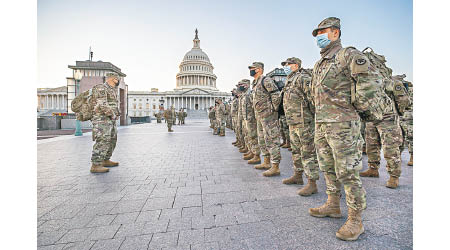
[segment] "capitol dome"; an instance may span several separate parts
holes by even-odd
[[[213,71],[214,68],[210,62],[208,55],[200,48],[200,41],[198,37],[198,31],[196,28],[195,33],[195,37],[193,41],[193,48],[186,53],[179,67],[179,72],[176,76],[176,89],[189,89],[198,88],[213,91],[219,91],[216,87],[216,80],[217,78]]]

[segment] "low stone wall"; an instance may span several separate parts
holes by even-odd
[[[62,117],[60,116],[48,116],[44,117],[38,117],[37,120],[37,129],[40,130],[52,130],[61,129],[61,123]]]

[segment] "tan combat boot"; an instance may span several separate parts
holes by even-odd
[[[252,152],[249,152],[249,154],[244,155],[243,159],[245,160],[249,160],[253,158],[254,156]]]
[[[245,157],[253,153],[250,151],[249,152],[244,154],[243,157]]]
[[[102,166],[104,165],[98,164],[100,165],[95,165],[93,162],[90,170],[91,173],[104,173],[109,171],[109,169],[104,167]]]
[[[335,195],[328,195],[328,198],[325,204],[319,207],[315,208],[310,208],[309,211],[310,215],[316,217],[327,217],[338,218],[342,217],[342,215],[340,209],[340,197]]]
[[[102,162],[104,163],[102,163],[104,167],[115,167],[119,165],[119,163],[117,162],[110,161],[109,159],[104,161]]]
[[[386,187],[394,189],[398,187],[399,183],[399,178],[397,177],[390,176],[390,177],[386,184]]]
[[[268,177],[276,176],[280,175],[279,163],[272,163],[272,167],[268,170],[264,172],[263,171],[263,176]]]
[[[408,163],[406,164],[409,166],[413,166],[413,154],[410,154],[410,159]]]
[[[309,196],[318,192],[317,185],[316,186],[316,181],[311,179],[308,179],[308,182],[306,186],[301,189],[297,191],[297,194],[303,196]]]
[[[360,172],[360,176],[363,177],[374,177],[378,178],[379,177],[379,173],[378,169],[372,168],[369,164],[369,168],[366,171],[362,172]]]
[[[235,141],[230,144],[235,145],[237,144],[237,141]]]
[[[303,185],[304,183],[302,177],[302,172],[296,171],[294,171],[294,175],[289,178],[283,179],[282,183],[288,185],[292,184],[296,184]]]
[[[260,155],[254,155],[254,157],[248,161],[248,164],[260,164],[261,162],[261,160]]]
[[[241,153],[248,153],[249,152],[247,148],[248,147],[244,147],[244,148],[238,151]]]
[[[362,223],[361,210],[355,210],[351,208],[348,208],[348,216],[347,220],[343,226],[336,232],[336,237],[342,240],[348,241],[352,241],[357,240],[360,235],[364,232],[364,228]]]
[[[270,156],[266,156],[268,157],[264,157],[264,162],[261,164],[254,166],[255,169],[264,170],[269,169],[271,167],[270,160]]]

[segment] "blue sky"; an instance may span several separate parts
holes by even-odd
[[[214,72],[217,76],[217,87],[223,91],[230,91],[239,80],[245,78],[250,79],[247,67],[252,61],[261,61],[265,63],[266,72],[280,66],[280,62],[289,57],[295,56],[302,59],[304,67],[311,68],[319,58],[319,50],[311,33],[321,20],[332,15],[341,18],[342,40],[343,46],[353,46],[361,50],[368,46],[372,47],[376,52],[385,55],[395,74],[406,74],[409,80],[413,81],[413,1],[405,0],[313,1],[241,1],[175,1],[151,1],[83,0],[73,1],[39,0],[37,29],[38,33],[38,80],[37,87],[58,87],[66,84],[65,77],[72,75],[67,65],[74,64],[76,60],[87,60],[90,45],[94,53],[94,60],[110,61],[127,73],[126,82],[131,90],[149,90],[156,87],[162,91],[174,89],[175,85],[175,77],[184,54],[192,48],[195,28],[198,28],[201,47],[208,55],[214,67]]]

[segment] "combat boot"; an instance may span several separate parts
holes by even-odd
[[[249,160],[253,158],[254,157],[253,153],[250,152],[249,154],[245,155],[244,155],[243,159],[245,160]]]
[[[261,160],[260,155],[254,155],[254,157],[248,161],[248,164],[260,164],[261,162]]]
[[[109,171],[109,169],[102,166],[104,165],[101,164],[97,165],[96,166],[93,162],[90,170],[91,173],[104,173]]]
[[[410,159],[408,163],[406,164],[409,166],[413,166],[413,154],[410,154]]]
[[[169,132],[173,132],[173,130],[169,128],[168,131]]]
[[[298,171],[294,171],[294,175],[289,178],[283,179],[282,183],[287,185],[296,184],[303,185],[304,183],[302,177],[302,172]]]
[[[253,153],[250,151],[249,152],[244,154],[243,157],[245,157]]]
[[[235,141],[230,144],[235,145],[237,144],[237,141]]]
[[[327,217],[338,218],[342,217],[342,215],[340,209],[340,197],[335,195],[328,195],[328,198],[325,204],[319,207],[315,208],[310,208],[309,211],[310,215],[316,217]]]
[[[355,210],[351,208],[348,208],[348,216],[347,220],[343,226],[336,232],[336,237],[342,240],[348,241],[352,241],[357,240],[360,235],[364,232],[364,228],[362,222],[362,215],[361,217],[362,210]]]
[[[398,187],[399,183],[399,178],[397,177],[390,176],[390,177],[386,184],[386,187],[394,189]]]
[[[268,170],[264,172],[263,171],[263,176],[268,177],[270,177],[280,175],[279,163],[272,163],[272,167]]]
[[[264,170],[269,169],[271,167],[270,160],[270,156],[266,156],[268,157],[264,157],[264,162],[261,164],[257,165],[254,167],[255,169]]]
[[[316,186],[316,181],[311,179],[308,179],[308,182],[306,186],[301,189],[297,191],[297,194],[303,196],[309,196],[318,192],[317,185]]]
[[[104,167],[115,167],[119,165],[119,163],[117,162],[110,161],[109,159],[104,161],[102,162],[104,163],[102,163]]]
[[[248,153],[249,152],[247,148],[248,147],[244,147],[244,148],[238,151],[241,153]]]
[[[223,133],[221,133],[218,135],[224,137],[226,135]]]
[[[362,172],[360,172],[360,176],[363,177],[374,177],[378,178],[379,177],[379,173],[378,169],[371,168],[370,165],[369,167],[366,171]]]

